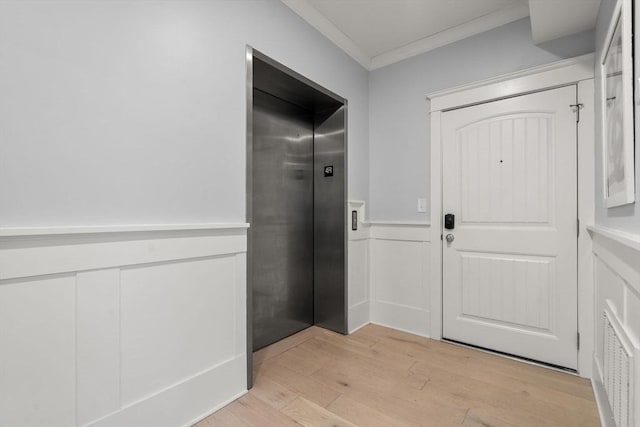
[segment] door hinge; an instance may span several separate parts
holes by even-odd
[[[580,235],[580,221],[578,217],[577,222],[577,237],[581,236]]]
[[[577,336],[577,349],[580,350],[580,334],[578,331]]]
[[[443,234],[441,234],[441,241],[443,241]]]
[[[576,103],[578,104],[571,104],[570,106],[576,114],[576,123],[579,123],[580,121],[580,111],[584,106],[584,104],[580,103]]]

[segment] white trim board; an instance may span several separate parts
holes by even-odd
[[[581,376],[592,377],[592,362],[594,343],[593,327],[595,310],[594,299],[594,288],[592,242],[586,226],[594,222],[595,208],[595,186],[594,182],[595,172],[595,135],[593,126],[595,122],[594,79],[578,82],[578,103],[584,104],[580,112],[581,121],[578,125],[578,213],[580,220],[580,226],[578,240],[578,328],[581,335],[581,350],[578,354],[578,365]]]
[[[407,227],[418,226],[423,226],[427,227],[430,226],[430,222],[426,221],[401,221],[379,220],[371,220],[366,222],[367,224],[376,226],[380,226],[380,225],[384,226],[388,225],[393,226],[403,226]]]
[[[89,234],[116,233],[144,232],[153,231],[177,231],[200,230],[242,229],[249,228],[249,223],[195,223],[193,224],[146,224],[124,225],[92,226],[73,226],[51,227],[22,227],[18,228],[6,227],[0,228],[0,237],[41,236],[66,235]]]
[[[43,239],[23,238],[6,239],[0,242],[0,280],[16,279],[20,278],[109,268],[132,265],[155,263],[240,253],[246,252],[246,230],[242,228],[229,229],[221,228],[213,231],[205,230],[201,233],[187,231],[158,235],[151,233],[126,235],[126,238],[112,239],[102,235],[90,234],[82,238],[65,235],[47,236]]]
[[[343,32],[339,29],[327,18],[305,0],[281,0],[284,4],[308,23],[351,57],[367,70],[371,70],[371,57],[358,46]]]
[[[479,17],[463,24],[453,27],[398,48],[373,57],[371,60],[370,70],[374,70],[427,52],[438,48],[464,39],[487,31],[529,16],[529,8],[527,3],[506,9],[497,11],[493,13]]]
[[[373,240],[395,240],[402,241],[425,242],[429,242],[431,238],[429,231],[431,225],[424,223],[388,223],[370,223],[369,238]]]
[[[525,3],[491,13],[445,30],[384,53],[371,57],[324,15],[316,9],[306,0],[280,0],[289,8],[355,60],[367,70],[374,70],[421,54],[509,23],[529,16],[529,5]]]
[[[592,367],[593,376],[591,381],[599,417],[602,427],[617,427],[609,404],[607,395],[601,380],[602,376],[602,371],[596,357],[593,360],[593,369]]]
[[[588,229],[593,238],[594,246],[593,253],[604,261],[620,276],[624,279],[628,287],[640,295],[640,239],[636,236],[603,227],[595,226],[589,226]]]
[[[574,84],[594,77],[594,53],[584,55],[498,76],[492,78],[431,93],[427,95],[427,99],[431,101],[430,112],[443,111],[495,100],[565,85]]]
[[[640,236],[634,234],[628,233],[613,229],[596,225],[588,225],[586,228],[593,234],[600,235],[607,238],[636,251],[636,252],[640,252]]]
[[[593,352],[594,311],[593,304],[593,282],[591,254],[591,239],[584,238],[585,226],[593,221],[595,182],[593,169],[595,152],[594,145],[594,77],[593,53],[501,76],[429,94],[431,129],[430,147],[431,153],[431,241],[430,262],[431,268],[429,280],[430,286],[431,338],[442,339],[442,255],[440,238],[442,231],[442,194],[441,117],[444,111],[476,104],[572,84],[577,84],[579,100],[584,106],[578,126],[579,149],[578,160],[579,181],[578,196],[578,217],[580,218],[583,237],[578,240],[579,293],[578,298],[578,331],[581,337],[581,347],[578,353],[578,371],[581,376],[590,378],[592,374],[592,364],[589,358]]]

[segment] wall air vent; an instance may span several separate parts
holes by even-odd
[[[622,326],[610,310],[605,309],[603,315],[604,338],[603,365],[603,383],[614,418],[617,427],[634,427],[633,418],[633,371],[633,349]]]

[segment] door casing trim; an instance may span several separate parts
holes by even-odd
[[[442,340],[443,275],[442,266],[442,232],[443,228],[442,195],[442,158],[441,117],[445,111],[569,85],[577,85],[577,104],[583,104],[577,126],[578,165],[578,203],[577,210],[580,223],[578,241],[578,332],[581,338],[578,353],[578,375],[590,379],[592,375],[592,356],[594,348],[594,295],[592,242],[586,227],[594,223],[595,172],[594,85],[594,55],[590,54],[557,62],[430,94],[427,98],[430,102],[430,148],[431,240],[434,247],[430,252],[430,285],[431,339]]]

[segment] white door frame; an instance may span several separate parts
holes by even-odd
[[[594,319],[594,299],[592,243],[586,227],[594,223],[594,164],[595,160],[594,143],[594,54],[589,54],[565,60],[430,94],[427,98],[431,102],[430,111],[431,213],[431,239],[433,246],[431,253],[430,291],[431,339],[442,339],[442,216],[442,182],[441,117],[443,112],[454,109],[558,87],[577,84],[578,92],[578,104],[583,104],[579,111],[578,136],[578,217],[580,222],[578,244],[578,330],[580,336],[580,347],[578,351],[578,374],[591,379],[592,366]]]

